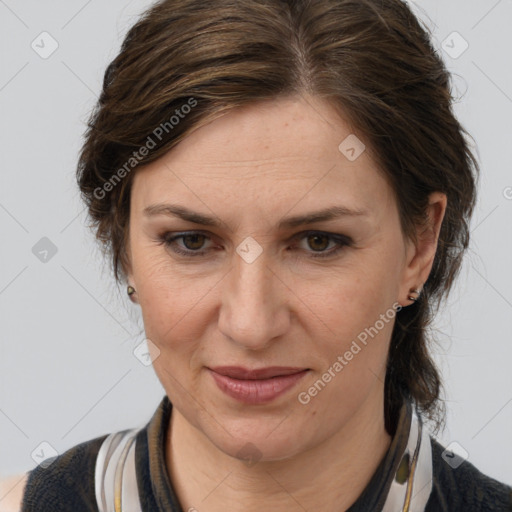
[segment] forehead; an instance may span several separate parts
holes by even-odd
[[[376,207],[378,198],[386,200],[389,193],[385,179],[364,148],[362,140],[354,134],[350,125],[338,115],[331,105],[317,98],[307,97],[296,97],[261,102],[233,110],[193,132],[164,156],[138,171],[135,176],[132,192],[136,204],[162,202],[171,197],[200,205],[199,198],[215,199],[217,208],[222,207],[225,200],[236,206],[249,206],[253,201],[267,204],[270,199],[276,203],[289,204],[300,200],[303,207],[318,207],[322,201],[357,208]],[[347,146],[353,146],[359,155],[354,159],[346,152]]]

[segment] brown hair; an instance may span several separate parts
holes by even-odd
[[[396,196],[403,233],[414,239],[414,227],[424,222],[428,195],[435,190],[447,194],[448,202],[433,267],[418,302],[398,312],[391,340],[385,386],[385,425],[390,433],[404,396],[415,400],[421,412],[439,427],[443,416],[440,377],[427,348],[427,328],[457,276],[469,239],[468,225],[474,206],[479,167],[464,137],[468,134],[453,115],[450,77],[439,55],[432,47],[427,28],[423,28],[405,2],[396,0],[163,0],[149,9],[129,31],[118,55],[107,68],[100,98],[90,120],[77,171],[78,182],[97,236],[106,254],[110,255],[116,280],[126,279],[127,258],[126,247],[131,185],[135,167],[158,159],[192,131],[232,109],[256,101],[307,93],[327,100],[355,130],[389,180]]]

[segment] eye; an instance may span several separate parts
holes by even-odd
[[[353,245],[350,237],[343,235],[334,234],[317,231],[309,231],[297,234],[294,239],[306,240],[307,244],[313,251],[304,250],[310,253],[310,257],[315,258],[324,258],[331,257],[339,253],[344,247]],[[212,239],[209,236],[199,231],[191,231],[177,234],[171,233],[166,233],[159,238],[159,241],[176,254],[186,257],[204,256],[209,249],[201,250],[204,246],[205,241]],[[327,252],[326,250],[330,243],[335,243]],[[179,240],[183,245],[182,246],[176,245]]]
[[[162,237],[162,242],[175,253],[185,256],[202,256],[206,251],[198,251],[203,245],[205,239],[210,239],[208,236],[199,232],[186,232],[188,233],[183,233],[172,236],[168,233]],[[185,251],[174,244],[178,240],[182,240],[185,247]]]
[[[305,233],[301,233],[301,239],[305,239],[309,247],[313,248],[313,252],[310,256],[313,258],[324,258],[331,257],[339,253],[345,246],[349,246],[352,244],[352,240],[347,236],[328,233],[317,231],[310,231]],[[327,251],[325,249],[329,246],[329,242],[334,243],[334,247]]]

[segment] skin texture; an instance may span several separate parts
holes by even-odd
[[[199,512],[223,510],[257,511],[265,502],[265,508],[273,511],[346,510],[360,495],[389,447],[390,439],[384,427],[383,395],[386,358],[394,320],[389,321],[308,404],[299,403],[298,394],[309,389],[350,347],[359,334],[393,308],[393,304],[410,305],[409,290],[423,286],[432,266],[447,198],[441,193],[431,194],[430,226],[418,229],[418,244],[405,239],[401,231],[396,201],[388,183],[366,151],[352,162],[337,147],[353,131],[327,102],[308,96],[260,102],[231,112],[192,133],[162,158],[137,171],[132,188],[129,239],[129,282],[136,289],[156,373],[174,406],[166,449],[167,472],[185,511],[194,506]],[[249,367],[290,366],[311,369],[296,386],[267,405],[248,405],[237,402],[218,389],[206,367],[232,365]],[[280,230],[277,226],[282,218],[340,205],[367,213]],[[159,203],[177,204],[221,220],[222,227],[202,226],[165,215],[144,216],[144,208]],[[203,256],[182,257],[163,244],[161,236],[199,230],[206,237],[172,242],[184,251],[205,251]],[[331,257],[314,259],[314,255],[336,248],[335,238],[307,238],[306,230],[349,236],[353,242]],[[235,251],[250,236],[263,250],[250,264]],[[247,463],[242,453],[248,453],[257,463]]]
[[[23,474],[13,475],[0,481],[0,512],[17,512],[21,511],[23,496],[28,478],[28,473]]]

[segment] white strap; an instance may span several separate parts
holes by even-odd
[[[135,457],[136,436],[140,429],[136,428],[110,434],[103,442],[98,453],[95,469],[95,493],[99,512],[142,512],[139,499],[136,474]]]
[[[413,406],[410,431],[407,445],[401,460],[408,457],[409,463],[407,479],[401,484],[395,477],[392,483],[384,506],[382,512],[424,512],[427,503],[432,490],[432,452],[430,436],[426,428],[424,427]]]

